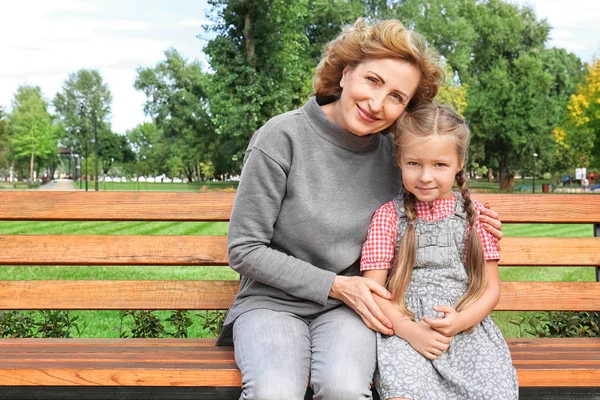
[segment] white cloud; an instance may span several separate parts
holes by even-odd
[[[172,47],[200,52],[201,44],[196,49],[188,43],[179,43],[177,34],[172,34],[180,21],[186,22],[178,28],[183,30],[187,26],[193,31],[188,36],[195,40],[194,31],[199,32],[204,21],[169,14],[169,2],[164,1],[165,11],[155,10],[160,18],[139,19],[135,5],[128,4],[135,9],[127,15],[127,11],[111,5],[105,6],[105,2],[77,0],[58,0],[46,1],[24,0],[3,4],[0,28],[0,53],[2,57],[0,64],[0,106],[9,106],[18,85],[36,85],[41,87],[46,98],[51,101],[70,74],[84,68],[98,70],[110,88],[113,96],[112,126],[115,131],[122,133],[148,118],[143,115],[144,95],[133,88],[137,68],[141,66],[152,66],[162,59],[167,48]]]
[[[585,62],[590,62],[595,54],[600,50],[600,10],[600,2],[596,0],[512,0],[512,4],[528,5],[533,8],[538,19],[546,18],[551,27],[549,46],[563,47],[567,50],[576,54]]]

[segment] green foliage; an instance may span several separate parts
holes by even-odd
[[[135,338],[158,338],[162,337],[187,338],[189,328],[194,324],[188,310],[179,310],[171,312],[171,314],[162,321],[155,311],[148,310],[131,310],[120,312],[120,321],[118,329],[120,338],[130,337]],[[225,315],[225,311],[205,311],[197,314],[200,318],[202,329],[206,330],[214,336],[218,336],[222,328]],[[166,321],[174,330],[167,330],[164,324]],[[125,327],[126,320],[131,320]]]
[[[79,329],[78,321],[79,317],[72,317],[69,311],[61,310],[42,310],[37,312],[41,315],[41,319],[35,323],[39,337],[52,338],[67,338],[71,337],[71,331],[75,329],[79,337],[83,331]]]
[[[155,338],[164,337],[168,335],[161,320],[150,310],[128,310],[126,311],[121,311],[121,318],[119,328],[119,337],[124,338],[128,337],[137,338]],[[129,332],[123,330],[123,320],[127,317],[131,317],[132,321],[131,325],[129,327]]]
[[[59,126],[53,124],[52,118],[48,111],[48,106],[42,95],[40,87],[22,86],[17,89],[13,102],[13,111],[10,117],[9,128],[11,132],[10,147],[13,156],[17,159],[29,162],[29,180],[33,185],[35,165],[36,161],[45,164],[49,161],[54,161],[57,156],[57,149]]]
[[[23,311],[9,310],[7,311],[0,311],[0,337],[19,338],[70,338],[73,331],[75,331],[78,337],[82,335],[85,328],[80,329],[78,321],[79,317],[73,317],[69,311],[59,310]]]
[[[226,312],[218,310],[214,311],[208,311],[208,310],[198,314],[203,320],[202,327],[207,330],[215,337],[219,335],[222,329],[224,323]]]
[[[297,107],[304,103],[309,96],[308,87],[314,66],[313,60],[307,59],[306,54],[310,54],[306,20],[309,13],[308,0],[291,2],[282,0],[237,1],[211,0],[214,25],[204,28],[217,34],[204,48],[213,71],[209,88],[210,110],[217,133],[222,137],[221,142],[228,145],[229,156],[234,163],[232,173],[241,166],[241,153],[246,147],[251,135],[271,117]]]
[[[87,158],[94,153],[94,148],[91,143],[95,132],[98,139],[98,157],[113,158],[123,158],[108,151],[112,147],[105,143],[112,134],[109,120],[112,102],[112,96],[108,87],[97,70],[89,70],[83,69],[69,75],[62,88],[62,92],[56,94],[53,104],[60,117],[61,122],[65,132],[60,139],[62,145]],[[126,148],[121,150],[126,153]]]
[[[175,338],[188,338],[188,329],[193,323],[192,319],[189,316],[189,312],[185,310],[176,310],[165,320],[176,330],[170,334]]]
[[[165,50],[166,60],[160,62],[153,68],[138,68],[134,86],[148,97],[143,111],[152,118],[154,124],[158,130],[149,128],[134,135],[152,134],[155,140],[150,143],[157,148],[153,156],[164,159],[162,163],[148,166],[158,168],[160,173],[172,173],[164,169],[167,159],[177,157],[182,164],[182,169],[190,182],[197,176],[196,169],[200,162],[217,161],[220,150],[219,138],[215,135],[211,119],[208,113],[208,103],[206,91],[208,76],[202,72],[199,62],[189,62],[174,49]],[[160,156],[161,148],[164,155]]]
[[[589,312],[540,312],[527,315],[519,316],[509,321],[511,324],[516,325],[519,329],[519,337],[523,337],[525,333],[532,336],[541,338],[552,337],[595,337],[600,336],[598,321],[598,314]]]

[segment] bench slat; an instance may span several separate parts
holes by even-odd
[[[162,386],[197,386],[240,387],[241,378],[235,364],[232,347],[214,347],[214,339],[0,339],[0,349],[20,349],[19,353],[6,354],[0,352],[0,385],[55,385]],[[520,387],[549,386],[600,386],[600,350],[587,353],[567,351],[570,347],[576,349],[595,344],[593,339],[549,339],[524,338],[507,340],[514,364],[518,369]],[[552,344],[545,353],[528,355],[522,352],[525,345],[539,348]],[[75,354],[64,353],[74,344],[82,350]],[[161,354],[151,354],[156,347],[168,350]],[[206,351],[181,351],[186,348],[190,350],[196,345]],[[173,353],[172,360],[166,356]],[[123,352],[128,347],[131,351]]]
[[[72,309],[83,310],[138,309],[164,309],[168,310],[185,309],[191,310],[226,309],[231,305],[239,287],[239,281],[121,281],[99,280],[56,280],[40,281],[0,281],[0,309]],[[598,295],[600,288],[599,282],[501,282],[502,296],[495,310],[530,311],[600,311],[600,299]]]
[[[59,309],[108,310],[135,309],[170,310],[185,309],[194,310],[217,309],[228,309],[231,305],[239,287],[239,281],[168,281],[154,280],[150,281],[70,280],[54,280],[40,281],[0,281],[0,309]]]
[[[550,194],[546,195],[538,194],[492,194],[474,193],[473,198],[482,202],[489,202],[493,209],[499,213],[500,219],[504,223],[598,223],[598,205],[597,196],[589,194]]]
[[[227,265],[227,238],[223,236],[142,236],[138,235],[126,236],[84,235],[0,235],[0,246],[3,250],[0,254],[0,265],[183,265]]]
[[[66,220],[121,221],[228,221],[230,216],[235,194],[226,192],[209,192],[205,193],[191,192],[70,192],[16,191],[3,193],[0,199],[0,220],[44,220],[51,221]]]
[[[600,266],[600,237],[580,237],[576,238],[556,237],[504,237],[501,243],[502,249],[500,253],[501,259],[499,265],[504,266]]]
[[[57,192],[15,191],[2,193],[0,200],[0,220],[52,220],[139,221],[228,221],[236,193],[222,192],[211,192],[205,193],[189,192]],[[499,214],[503,223],[598,223],[597,207],[592,200],[595,196],[587,194],[557,194],[547,195],[519,194],[519,201],[515,203],[515,194],[484,194],[476,193],[473,197],[482,202],[489,202]]]
[[[600,282],[501,282],[501,298],[494,310],[527,311],[596,311],[600,310],[600,298],[597,293],[600,293]]]
[[[0,235],[0,246],[3,250],[0,256],[0,265],[183,265],[227,265],[227,238],[223,236],[174,236],[108,235]],[[569,238],[559,237],[505,237],[502,242],[500,266],[600,266],[600,237]]]

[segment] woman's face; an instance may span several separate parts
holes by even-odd
[[[408,62],[396,59],[367,59],[355,67],[345,67],[340,84],[342,92],[340,99],[324,109],[330,119],[342,127],[356,135],[361,136],[379,132],[392,125],[405,109],[417,88],[420,78],[420,71],[414,66]]]

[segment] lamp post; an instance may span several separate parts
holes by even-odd
[[[84,132],[83,137],[84,146],[85,164],[85,191],[88,191],[88,145],[87,136]],[[80,115],[82,119],[85,115],[84,104],[83,102],[84,101],[80,102]],[[81,123],[83,122],[82,120]]]
[[[533,182],[532,193],[535,193],[535,184],[536,166],[536,159],[538,155],[538,154],[534,152],[533,155]]]
[[[98,174],[98,150],[97,129],[97,121],[96,117],[95,112],[96,111],[92,110],[92,120],[94,132],[94,136],[93,141],[94,145],[95,167],[95,191],[99,191]]]

